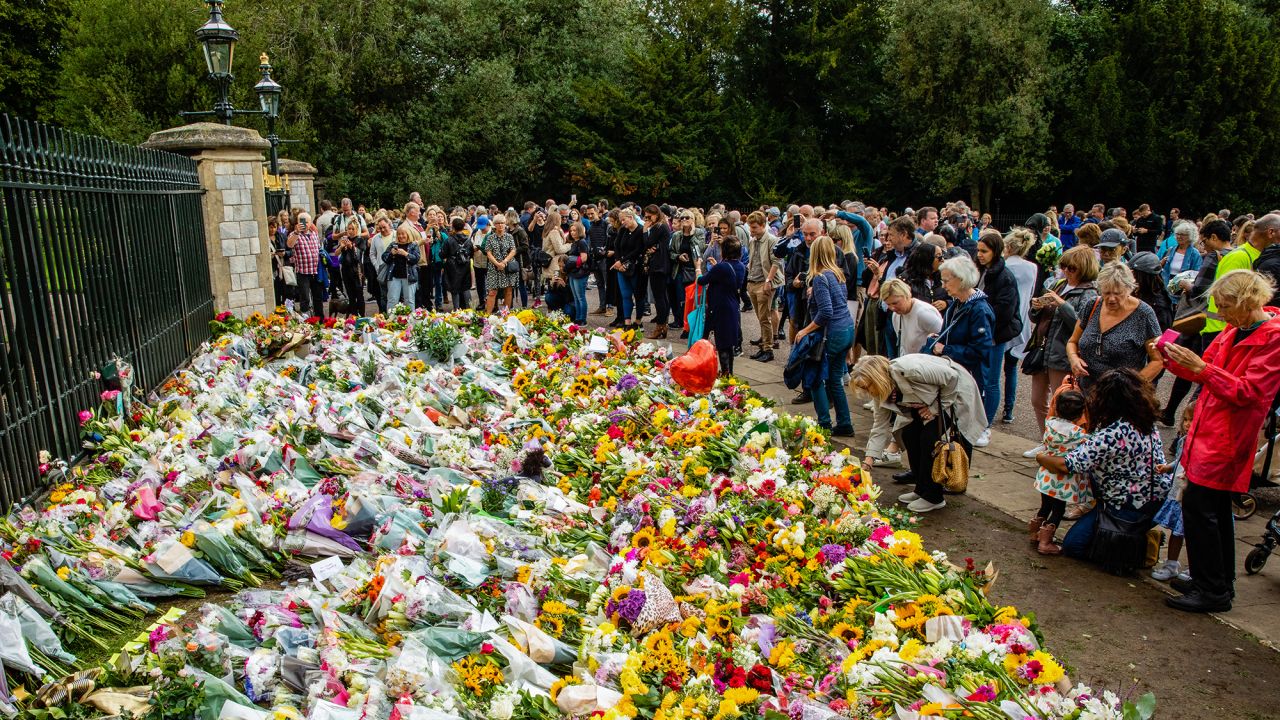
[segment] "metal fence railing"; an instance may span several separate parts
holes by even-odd
[[[198,176],[194,160],[167,152],[142,149],[0,114],[0,505],[5,508],[40,487],[37,458],[41,449],[69,459],[81,448],[76,413],[97,405],[99,388],[92,374],[116,355],[133,364],[137,387],[151,388],[184,362],[208,336],[213,310]]]

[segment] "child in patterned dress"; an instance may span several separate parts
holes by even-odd
[[[1171,450],[1173,461],[1169,464],[1157,466],[1156,470],[1160,473],[1174,472],[1174,480],[1167,498],[1153,519],[1156,524],[1169,530],[1170,534],[1167,550],[1166,562],[1158,564],[1151,573],[1152,577],[1158,581],[1167,582],[1176,577],[1185,580],[1190,580],[1190,569],[1182,566],[1179,560],[1184,542],[1184,529],[1180,497],[1186,486],[1185,468],[1181,467],[1182,453],[1194,413],[1194,404],[1189,404],[1183,409],[1178,434],[1173,443]]]
[[[1054,534],[1063,517],[1068,503],[1085,503],[1092,499],[1087,479],[1077,474],[1053,473],[1042,467],[1038,471],[1034,487],[1041,495],[1041,508],[1029,524],[1030,540],[1041,555],[1058,555],[1062,548],[1053,542]],[[1086,433],[1084,428],[1086,403],[1083,394],[1075,390],[1064,390],[1056,398],[1051,416],[1047,419],[1042,443],[1046,454],[1063,457],[1086,439]]]

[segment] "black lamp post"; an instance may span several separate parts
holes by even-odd
[[[283,181],[279,176],[278,147],[281,141],[275,131],[275,123],[279,116],[282,87],[271,78],[271,67],[267,53],[261,53],[260,60],[261,79],[254,88],[259,100],[260,110],[266,121],[268,133],[267,138],[270,145],[270,158],[269,173],[281,185],[276,189],[268,189],[268,212],[273,214],[287,205],[287,189],[283,187]]]
[[[267,53],[262,53],[260,57],[260,64],[261,78],[254,88],[259,100],[261,114],[265,117],[268,131],[267,139],[270,144],[270,171],[273,176],[278,175],[278,146],[280,141],[275,132],[275,123],[279,116],[282,87],[271,78],[272,65],[271,67]]]
[[[211,111],[183,112],[183,117],[215,116],[225,124],[230,125],[234,116],[246,112],[236,110],[230,100],[229,91],[233,76],[234,51],[238,36],[236,30],[226,23],[222,15],[222,0],[205,0],[210,7],[210,18],[196,31],[196,35],[203,47],[203,53],[209,78],[218,89],[218,100]]]

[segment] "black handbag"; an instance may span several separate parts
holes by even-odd
[[[1094,493],[1098,500],[1098,516],[1097,525],[1087,553],[1089,560],[1096,563],[1108,572],[1121,576],[1131,575],[1136,569],[1144,566],[1147,552],[1147,533],[1154,525],[1154,517],[1163,503],[1155,499],[1138,508],[1134,508],[1140,517],[1134,520],[1124,519],[1112,513],[1103,501],[1095,482]],[[1151,473],[1153,479],[1155,474],[1155,445],[1153,441]]]

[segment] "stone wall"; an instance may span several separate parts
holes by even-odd
[[[255,215],[255,201],[263,203],[262,192],[255,193],[255,163],[248,161],[212,161],[215,191],[221,194],[223,215],[218,225],[218,237],[221,256],[227,260],[229,276],[229,287],[226,298],[227,309],[239,315],[246,315],[264,306],[267,301],[263,280],[259,274],[258,259],[262,254],[262,239],[265,235],[265,226]],[[265,216],[265,204],[262,211]]]
[[[265,239],[267,235],[265,192],[262,173],[263,155],[269,144],[254,130],[211,123],[196,123],[154,133],[144,145],[192,156],[196,161],[201,184],[205,189],[202,202],[210,279],[216,312],[230,311],[242,318],[256,312],[268,313],[274,305],[271,246]]]
[[[289,204],[290,208],[300,208],[314,215],[316,206],[314,180],[317,173],[316,168],[308,163],[284,158],[279,158],[278,163],[280,174],[288,180]]]

